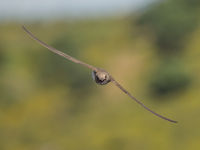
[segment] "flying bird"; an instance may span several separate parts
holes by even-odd
[[[93,81],[94,79],[96,83],[102,85],[108,84],[110,82],[114,83],[114,85],[115,85],[131,98],[133,100],[143,107],[145,109],[155,115],[163,119],[173,123],[177,123],[177,121],[170,119],[159,114],[155,112],[146,106],[140,101],[136,98],[130,93],[114,79],[106,70],[99,68],[93,66],[77,59],[52,47],[40,40],[34,35],[24,26],[22,26],[23,30],[34,40],[36,41],[43,46],[52,52],[57,54],[75,63],[79,64],[88,68],[92,70],[92,75]]]

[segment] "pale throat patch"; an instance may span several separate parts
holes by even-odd
[[[105,72],[97,72],[96,74],[100,80],[105,80],[106,78],[107,73]]]

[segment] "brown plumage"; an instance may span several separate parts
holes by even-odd
[[[172,120],[161,115],[153,111],[147,107],[141,102],[133,96],[124,88],[106,71],[103,69],[98,68],[81,61],[75,58],[70,56],[70,55],[64,53],[48,45],[42,41],[40,40],[35,36],[27,29],[23,26],[22,25],[23,30],[33,39],[46,48],[54,53],[55,53],[75,63],[80,64],[92,70],[92,75],[95,82],[101,85],[104,85],[110,82],[114,83],[114,85],[115,85],[120,89],[132,99],[142,106],[144,108],[155,115],[165,120],[175,123],[177,123],[177,121]]]

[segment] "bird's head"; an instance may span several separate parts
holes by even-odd
[[[94,81],[95,80],[96,83],[102,85],[104,85],[110,82],[111,81],[110,76],[106,71],[100,70],[99,71],[95,72],[97,71],[92,71],[92,76]]]

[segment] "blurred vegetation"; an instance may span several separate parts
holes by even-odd
[[[138,23],[140,25],[149,25],[153,33],[155,33],[156,43],[157,44],[159,48],[158,50],[163,53],[173,53],[178,51],[182,51],[184,49],[182,49],[185,43],[187,36],[197,28],[200,22],[199,17],[200,9],[200,1],[192,0],[191,1],[185,0],[169,0],[165,1],[161,1],[144,11],[140,17],[139,16]]]
[[[183,89],[184,89],[188,87],[191,82],[191,78],[188,74],[188,72],[184,69],[182,64],[178,61],[175,59],[170,58],[172,59],[167,58],[166,60],[162,60],[162,63],[161,63],[153,74],[152,81],[151,80],[150,85],[152,88],[152,93],[160,95],[165,95],[173,92],[177,92],[180,90],[182,93]]]
[[[160,12],[147,14],[153,17],[146,20],[152,21],[152,26],[141,16],[142,22],[150,32],[144,32],[144,26],[138,26],[138,22],[131,22],[132,18],[114,18],[70,21],[40,22],[25,25],[40,39],[61,50],[88,63],[107,70],[126,88],[135,96],[155,111],[180,122],[176,125],[162,120],[149,113],[139,106],[112,84],[104,86],[98,86],[92,80],[90,70],[62,58],[50,52],[29,38],[18,23],[0,23],[0,120],[0,150],[63,150],[67,149],[74,150],[109,150],[126,149],[153,150],[157,149],[168,150],[180,150],[199,149],[200,133],[198,129],[200,122],[199,115],[200,100],[200,72],[199,68],[200,54],[200,27],[195,19],[195,27],[190,27],[190,20],[184,20],[189,17],[176,16],[178,13],[167,10],[168,3],[173,4],[172,9],[191,15],[180,9],[184,6],[189,9],[193,3],[187,3],[181,0],[173,2],[171,1],[153,5],[144,14],[164,5],[165,9],[159,8]],[[177,49],[180,53],[169,52],[175,57],[159,52],[162,48],[166,50]],[[161,17],[163,12],[168,13],[178,19],[168,19],[168,17]],[[163,44],[172,42],[166,47],[159,47],[158,40],[163,40]],[[183,21],[185,27],[176,25],[179,19]],[[194,11],[198,11],[197,1],[194,1]],[[175,6],[176,3],[183,3],[183,6]],[[178,45],[174,46],[176,42],[170,39],[176,39]],[[165,31],[161,32],[162,27]]]
[[[160,58],[160,64],[155,70],[155,79],[152,79],[151,83],[154,88],[155,93],[160,95],[164,95],[173,91],[177,91],[182,89],[188,86],[190,81],[192,81],[191,77],[185,70],[183,64],[185,63],[181,63],[177,66],[177,62],[182,60],[180,59],[181,53],[185,50],[184,48],[188,43],[187,41],[190,36],[198,27],[200,22],[199,17],[200,9],[200,1],[192,0],[193,1],[183,0],[169,0],[165,1],[161,1],[144,10],[139,16],[137,20],[137,24],[147,27],[150,32],[154,35],[155,39],[155,43],[157,47],[158,54]],[[175,57],[176,61],[170,61],[174,59],[174,55],[179,57]],[[177,69],[168,69],[170,68],[179,68]],[[163,73],[157,73],[161,71]]]

